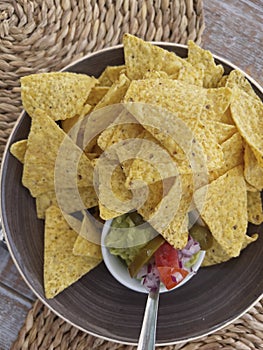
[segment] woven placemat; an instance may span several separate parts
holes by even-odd
[[[147,40],[186,43],[190,38],[199,44],[204,27],[202,0],[158,0],[154,1],[136,0],[16,0],[0,1],[0,155],[1,159],[7,139],[22,109],[20,95],[19,78],[27,74],[57,70],[93,51],[120,43],[124,32],[128,32]],[[38,349],[46,350],[51,349],[71,350],[80,349],[97,350],[120,349],[127,350],[135,347],[117,344],[103,340],[82,332],[59,318],[38,300],[28,314],[24,324],[12,348],[25,350]],[[262,349],[263,337],[263,306],[261,301],[242,317],[226,328],[211,335],[195,341],[162,348],[166,350],[177,349],[190,350],[245,349]]]
[[[32,309],[29,312],[24,325],[20,332],[18,338],[10,350],[33,350],[37,349],[50,350],[120,350],[135,350],[136,347],[118,344],[94,337],[79,330],[64,321],[52,312],[37,299]],[[157,347],[157,349],[162,350],[216,350],[220,349],[229,350],[235,349],[240,350],[263,349],[263,300],[255,305],[250,311],[227,327],[210,335],[191,342],[177,344],[177,345],[162,347]]]

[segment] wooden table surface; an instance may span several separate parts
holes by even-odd
[[[216,54],[226,58],[252,76],[259,84],[263,85],[263,77],[262,73],[263,59],[262,53],[263,41],[263,0],[229,0],[225,1],[211,0],[204,0],[204,5],[206,29],[203,35],[202,46]],[[7,250],[0,246],[0,350],[9,350],[12,343],[17,337],[18,332],[22,326],[26,316],[35,299],[34,295],[22,279],[11,259]]]

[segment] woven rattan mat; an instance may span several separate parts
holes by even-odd
[[[19,78],[27,74],[61,69],[71,62],[93,51],[120,43],[124,32],[129,32],[147,40],[186,43],[189,38],[199,43],[204,28],[202,0],[158,0],[154,1],[144,0],[38,0],[0,0],[0,126],[0,159],[8,137],[22,109],[20,97]],[[11,349],[22,349],[26,350],[37,349],[61,349],[65,350],[88,349],[104,350],[109,349],[134,349],[134,347],[117,344],[93,337],[76,329],[55,315],[45,306],[37,300],[28,314],[25,323]],[[263,339],[263,305],[261,301],[244,315],[225,329],[190,343],[179,344],[162,348],[166,350],[177,349],[189,350],[199,349],[203,350],[230,349],[262,349]]]

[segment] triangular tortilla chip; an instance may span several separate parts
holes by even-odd
[[[54,120],[62,120],[73,117],[80,114],[91,90],[97,82],[96,79],[87,75],[67,72],[54,72],[50,73],[42,73],[30,75],[21,78],[21,94],[23,106],[29,115],[34,119],[36,109],[40,109],[50,116]]]
[[[170,75],[174,74],[178,74],[181,68],[190,64],[184,60],[180,57],[174,53],[163,49],[148,42],[146,42],[130,34],[125,33],[123,37],[124,53],[125,59],[125,63],[128,77],[132,80],[137,79],[142,79],[146,71],[161,71],[165,72]]]
[[[230,106],[233,120],[234,120],[239,131],[242,137],[244,138],[248,145],[250,145],[258,161],[260,166],[263,167],[263,139],[262,135],[263,125],[263,103],[259,100],[252,97],[245,92],[239,89],[235,89],[235,97],[232,101]]]
[[[74,244],[73,253],[75,255],[79,255],[97,259],[102,259],[101,248],[100,244],[101,236],[103,225],[100,221],[97,220],[88,213],[85,213],[82,223],[80,233],[76,240]]]
[[[78,235],[74,230],[70,228],[64,218],[62,213],[59,208],[53,206],[48,208],[46,212],[45,238],[44,251],[44,285],[46,298],[52,298],[78,280],[84,275],[99,264],[101,260],[99,259],[94,259],[86,257],[73,255],[73,250],[74,244]]]
[[[243,174],[243,166],[237,166],[226,173],[211,183],[197,190],[194,194],[194,200],[201,217],[207,225],[213,236],[229,256],[234,257],[239,255],[246,232],[248,220],[247,217],[247,196],[246,185]]]
[[[255,156],[249,145],[245,144],[244,163],[244,175],[247,182],[255,188],[260,191],[263,189],[263,168],[259,166],[259,165]]]
[[[222,65],[216,65],[213,56],[211,52],[203,49],[197,45],[191,40],[188,41],[188,56],[187,61],[195,67],[204,69],[204,76],[203,87],[210,88],[217,87],[218,83],[222,77],[224,72],[224,69]]]
[[[22,181],[24,185],[30,190],[32,196],[35,197],[43,193],[54,190],[55,170],[56,165],[56,178],[60,189],[67,188],[74,188],[78,184],[79,187],[93,186],[93,168],[90,161],[85,155],[64,132],[61,128],[41,110],[36,110],[32,122],[27,144],[27,150],[25,156]]]
[[[27,140],[21,140],[16,142],[11,145],[10,150],[11,154],[17,158],[22,164],[24,163],[24,159],[27,147]]]

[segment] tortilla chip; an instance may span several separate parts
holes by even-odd
[[[83,219],[81,228],[80,233],[76,240],[74,244],[73,253],[74,255],[78,255],[85,256],[96,259],[102,259],[100,240],[102,228],[102,223],[98,221],[97,222],[93,216],[92,218],[90,213],[86,213]]]
[[[93,87],[88,97],[87,102],[87,103],[93,107],[97,105],[106,94],[109,90],[109,87],[107,86],[96,86],[94,87]]]
[[[201,87],[203,86],[204,72],[203,68],[199,67],[195,67],[190,64],[191,65],[186,65],[181,68],[178,75],[177,79],[191,85],[196,85]]]
[[[68,119],[62,120],[61,125],[62,129],[67,133],[70,133],[71,130],[76,123],[82,120],[90,111],[92,107],[88,104],[85,104],[83,107],[83,108],[79,115],[75,115],[74,117]]]
[[[43,193],[36,197],[36,202],[37,216],[40,220],[45,218],[45,212],[48,207],[52,205],[60,206],[65,213],[73,213],[84,209],[88,209],[98,205],[98,198],[93,186],[88,187],[80,187],[77,192],[74,188],[72,189],[65,189],[61,192],[50,191]]]
[[[237,128],[233,125],[231,125],[224,123],[216,121],[211,120],[207,120],[205,123],[205,125],[214,136],[218,144],[222,144],[224,142],[232,136],[237,132]]]
[[[119,66],[107,66],[98,79],[100,86],[110,87],[110,86],[118,80],[121,74],[124,73],[125,75],[125,69],[126,71],[125,65],[121,65]]]
[[[70,228],[64,218],[60,209],[52,205],[46,212],[45,238],[44,249],[44,285],[46,298],[52,298],[77,281],[84,275],[99,264],[102,260],[86,257],[73,255],[72,251],[73,251],[74,244],[78,235],[74,230]]]
[[[125,176],[120,165],[117,163],[111,163],[106,161],[106,159],[100,158],[95,167],[95,171],[97,175],[96,179],[99,192],[99,201],[100,217],[105,220],[111,219],[118,216],[130,211],[134,207],[130,207],[130,200],[132,199],[132,195],[130,191],[124,186],[125,180]]]
[[[263,216],[262,203],[261,194],[258,190],[258,192],[249,192],[248,190],[247,194],[247,198],[248,216],[248,221],[256,225],[260,225],[263,221]]]
[[[244,163],[244,175],[246,180],[249,184],[255,188],[260,191],[263,189],[263,168],[259,166],[259,165],[255,156],[249,145],[245,144]]]
[[[113,84],[112,85],[108,91],[104,96],[94,108],[94,110],[97,110],[110,105],[116,104],[122,102],[122,100],[130,84],[130,80],[123,74],[121,74],[119,80],[118,80]]]
[[[178,56],[173,53],[163,49],[148,42],[146,42],[130,34],[126,33],[123,37],[125,63],[127,71],[127,76],[132,80],[138,79],[142,79],[146,71],[162,71],[170,75],[174,74],[178,74],[181,68],[184,66],[190,65],[184,60]]]
[[[239,89],[235,89],[235,99],[234,97],[230,105],[232,116],[241,135],[244,138],[248,145],[250,145],[258,161],[259,165],[263,167],[263,140],[262,136],[263,124],[263,103],[260,101],[252,97],[245,92]]]
[[[80,114],[91,90],[98,81],[94,78],[84,74],[80,74],[65,72],[55,72],[53,73],[42,73],[30,75],[21,78],[21,94],[23,106],[29,115],[34,118],[36,114],[36,110],[40,109],[50,116],[51,119],[56,120],[62,120],[73,117]]]
[[[154,213],[149,219],[148,221],[151,225],[158,232],[173,246],[178,249],[182,249],[187,244],[188,236],[188,214],[192,199],[192,178],[188,176],[179,176],[175,178],[173,183],[169,186],[167,194],[163,195],[160,203]]]
[[[232,257],[227,254],[219,243],[214,239],[213,238],[213,243],[211,247],[207,250],[206,251],[205,257],[202,263],[202,267],[215,265],[221,263],[225,262],[231,259]],[[252,243],[257,240],[258,236],[258,234],[254,234],[251,236],[245,235],[245,237],[242,245],[242,249],[244,249],[251,243]]]
[[[231,71],[228,76],[226,76],[225,86],[230,88],[232,89],[237,87],[245,92],[252,97],[260,100],[259,95],[258,97],[251,85],[247,79],[243,74],[241,71],[235,69]]]
[[[207,91],[205,103],[201,116],[201,120],[205,122],[208,120],[221,121],[221,116],[223,115],[230,105],[230,104],[232,97],[232,90],[228,88],[223,87],[221,88],[207,89]]]
[[[11,145],[10,150],[11,154],[15,157],[23,164],[24,162],[25,155],[27,148],[27,140],[25,139],[26,140],[21,140],[16,142]]]
[[[219,168],[210,172],[209,177],[210,181],[212,181],[216,179],[224,174],[228,171],[237,166],[243,164],[243,143],[242,138],[239,133],[236,133],[230,138],[221,144],[224,156],[224,161],[223,165]]]
[[[203,86],[207,88],[212,88],[217,87],[218,83],[221,79],[224,73],[224,69],[222,65],[216,65],[212,54],[210,51],[202,49],[191,40],[188,40],[188,56],[187,61],[195,67],[200,68],[204,70],[204,75]]]
[[[143,128],[134,117],[130,114],[128,110],[124,109],[121,112],[113,122],[113,123],[106,128],[100,135],[98,139],[98,144],[101,149],[105,150],[114,144],[127,139],[132,139],[137,137],[143,130]]]
[[[29,189],[32,196],[36,197],[43,193],[54,190],[55,164],[56,166],[56,178],[64,180],[59,182],[59,188],[74,188],[77,182],[80,187],[93,186],[93,168],[88,158],[83,153],[54,121],[49,118],[42,110],[36,110],[32,122],[27,144],[27,149],[25,157],[22,180],[23,185]]]
[[[197,86],[187,84],[181,81],[169,79],[161,79],[152,79],[132,81],[123,101],[126,102],[139,102],[147,104],[157,105],[159,109],[163,108],[173,113],[176,117],[181,118],[184,122],[188,119],[194,119],[198,120],[204,106],[206,95],[206,90]]]
[[[232,169],[211,183],[197,190],[194,194],[194,198],[196,206],[202,218],[210,230],[213,236],[229,256],[234,257],[239,256],[247,227],[247,194],[245,181],[243,175],[243,166],[239,166]]]

